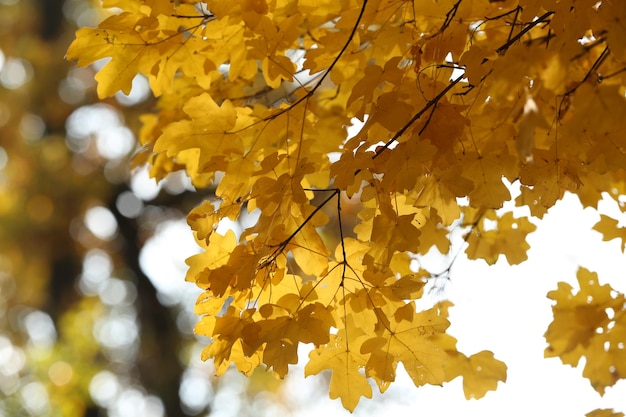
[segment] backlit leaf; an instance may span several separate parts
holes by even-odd
[[[350,349],[341,334],[336,335],[331,335],[331,339],[328,344],[312,351],[309,356],[310,359],[305,368],[305,376],[317,374],[324,370],[328,369],[332,371],[330,382],[330,398],[340,398],[344,407],[349,411],[353,411],[362,397],[371,398],[372,394],[372,390],[366,378],[360,370],[364,365],[364,359],[362,355]]]
[[[626,351],[622,343],[626,335],[626,314],[626,300],[623,294],[615,292],[608,284],[600,285],[597,274],[581,267],[577,275],[580,291],[572,293],[573,288],[568,284],[561,282],[557,290],[551,291],[548,295],[555,303],[552,308],[554,317],[544,336],[549,345],[544,352],[546,357],[559,356],[564,363],[576,366],[580,358],[584,356],[586,360],[583,375],[599,393],[603,394],[606,387],[614,385],[626,372]]]

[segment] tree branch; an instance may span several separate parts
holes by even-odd
[[[436,105],[445,95],[449,91],[459,82],[463,79],[465,75],[461,74],[455,79],[447,86],[436,96],[432,99],[418,112],[398,131],[394,135],[391,139],[387,141],[384,146],[376,150],[375,155],[371,158],[373,159],[377,158],[383,151],[387,149],[402,136],[407,129],[418,120],[420,119],[422,115],[426,112],[432,107]],[[359,172],[358,170],[355,174]]]
[[[541,23],[546,22],[550,16],[551,16],[555,13],[552,11],[548,11],[538,18],[529,24],[516,35],[509,39],[506,43],[496,50],[499,55],[503,55],[507,51],[509,47],[532,29]]]

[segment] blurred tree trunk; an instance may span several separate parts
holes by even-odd
[[[64,0],[36,0],[37,8],[39,12],[39,24],[38,28],[39,35],[42,39],[50,42],[55,40],[62,32],[64,21],[63,10]]]
[[[139,355],[136,363],[142,385],[151,393],[158,395],[163,402],[167,417],[173,417],[185,415],[180,407],[178,391],[184,369],[179,359],[181,337],[172,311],[160,303],[157,297],[157,291],[149,279],[142,271],[139,262],[139,257],[142,244],[138,225],[136,220],[127,218],[119,213],[115,204],[115,200],[120,193],[128,190],[125,185],[120,185],[108,207],[115,216],[118,224],[118,231],[124,242],[120,252],[125,263],[136,276],[138,317],[140,329],[140,340]]]

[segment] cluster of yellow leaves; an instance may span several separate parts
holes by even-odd
[[[489,210],[481,213],[468,207],[465,212],[465,220],[474,225],[466,237],[468,244],[466,252],[469,259],[482,259],[493,265],[498,259],[500,254],[504,254],[509,264],[514,265],[521,263],[527,259],[526,253],[529,247],[525,237],[537,228],[526,217],[514,218],[511,212],[498,216],[494,210]]]
[[[548,293],[548,297],[555,301],[553,308],[554,319],[544,335],[549,345],[544,353],[546,357],[560,357],[563,363],[576,367],[581,357],[585,358],[583,376],[589,379],[594,389],[603,395],[606,387],[613,386],[618,380],[626,378],[626,299],[624,295],[613,290],[608,284],[600,285],[597,274],[581,267],[577,275],[580,290],[573,294],[573,288],[568,284],[560,282],[557,290]]]
[[[502,253],[511,264],[526,260],[526,235],[536,228],[529,220],[495,212],[512,197],[504,179],[521,187],[516,203],[540,218],[567,191],[577,193],[585,206],[596,206],[602,191],[623,188],[626,117],[624,41],[625,5],[617,0],[419,0],[205,0],[106,0],[104,6],[119,9],[96,29],[81,28],[67,55],[83,66],[108,57],[97,77],[101,98],[130,89],[132,78],[142,73],[159,99],[155,112],[144,116],[137,163],[149,163],[156,179],[183,168],[197,187],[215,186],[215,201],[206,201],[189,214],[189,222],[204,252],[190,258],[187,278],[205,290],[196,307],[201,319],[196,332],[213,338],[203,355],[214,360],[221,373],[232,362],[245,374],[263,364],[281,378],[296,361],[299,343],[313,344],[306,375],[332,369],[331,394],[352,411],[361,396],[371,396],[369,377],[383,392],[394,379],[398,363],[402,363],[416,385],[439,384],[463,373],[467,395],[479,397],[504,377],[504,367],[487,351],[467,358],[444,333],[449,322],[438,308],[417,312],[412,301],[420,297],[427,273],[410,268],[414,254],[450,250],[448,229],[459,221],[469,226],[466,254],[494,263]],[[259,219],[238,235],[214,233],[221,220],[240,221],[244,212]],[[354,223],[341,214],[345,196],[361,204]],[[364,125],[350,138],[347,130],[358,118]],[[343,225],[357,223],[352,231]]]

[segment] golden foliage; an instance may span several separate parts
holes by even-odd
[[[232,362],[246,374],[262,363],[281,379],[298,359],[299,343],[314,345],[304,372],[308,375],[331,369],[330,395],[352,411],[362,396],[371,397],[370,378],[385,392],[401,362],[416,385],[439,384],[462,375],[466,397],[480,397],[506,379],[506,367],[487,350],[468,357],[456,350],[456,342],[444,333],[449,321],[439,308],[417,311],[413,301],[421,297],[425,274],[411,269],[411,259],[432,249],[449,252],[449,229],[460,222],[466,229],[467,256],[493,263],[503,254],[511,265],[526,260],[526,236],[536,228],[528,218],[498,211],[511,197],[509,182],[522,189],[514,203],[540,219],[567,191],[578,195],[585,206],[596,206],[603,191],[624,188],[626,109],[623,23],[626,19],[625,9],[618,1],[480,0],[366,0],[337,2],[333,0],[129,1],[111,0],[104,5],[121,9],[94,29],[82,28],[67,53],[82,66],[107,57],[111,60],[97,74],[99,96],[107,97],[119,90],[128,92],[137,73],[147,77],[159,103],[154,113],[144,117],[139,162],[149,162],[157,179],[184,168],[197,187],[215,185],[216,201],[202,203],[188,217],[203,252],[190,258],[187,278],[206,291],[198,301],[198,333],[213,338],[204,353],[221,371]],[[610,299],[617,318],[620,300],[599,289],[600,305],[585,301],[597,287],[584,279],[581,300],[569,297],[564,283],[550,296],[557,301],[555,319],[547,333],[551,353],[573,364],[590,349],[601,350],[610,334],[618,345],[626,339],[617,326],[609,332],[605,310]],[[588,361],[585,374],[599,391],[626,375],[622,369],[608,370],[624,349],[608,350],[613,354]],[[222,235],[214,232],[222,219],[239,220],[245,212],[259,218],[238,237],[231,231]],[[605,218],[595,227],[608,239],[624,236],[616,222]],[[345,202],[361,203],[353,221],[346,219]],[[347,128],[359,119],[364,125],[350,138]],[[331,227],[337,239],[327,238]]]

